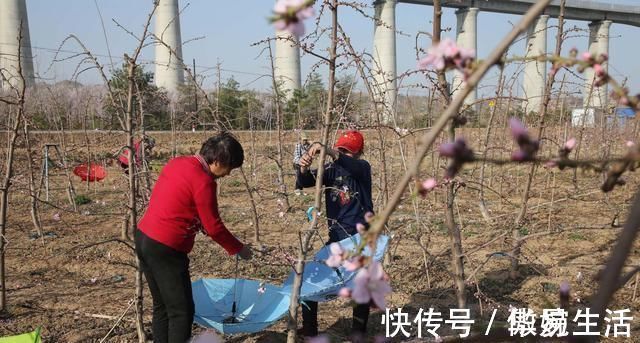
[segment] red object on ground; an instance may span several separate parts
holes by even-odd
[[[90,180],[90,182],[99,181],[103,180],[106,176],[106,172],[104,168],[100,165],[96,164],[90,164],[88,169],[86,164],[80,164],[73,169],[73,173],[78,176],[84,181]]]
[[[364,138],[360,132],[353,130],[344,132],[338,139],[335,145],[335,148],[341,148],[345,149],[354,154],[362,152],[364,145]]]

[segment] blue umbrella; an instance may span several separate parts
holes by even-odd
[[[203,279],[193,282],[193,297],[195,305],[195,312],[194,321],[198,324],[209,328],[213,328],[224,334],[247,333],[259,332],[276,322],[288,312],[291,291],[295,274],[293,271],[281,287],[262,283],[258,281],[242,279]],[[348,271],[342,267],[336,268],[328,267],[324,262],[330,255],[329,247],[325,246],[315,255],[314,260],[306,264],[304,269],[300,300],[324,302],[335,298],[342,287],[350,287],[356,273]],[[354,250],[362,238],[359,234],[338,242],[345,251]],[[378,239],[376,252],[374,260],[381,261],[388,242],[388,236],[381,235]],[[368,256],[371,254],[370,250],[367,246],[363,253]],[[262,287],[264,291],[258,291]]]
[[[201,279],[192,283],[193,289],[193,297],[195,305],[195,311],[194,322],[205,327],[213,328],[223,334],[250,333],[261,331],[281,318],[287,313],[290,301],[289,294],[279,292],[279,287],[267,284],[262,284],[258,281],[241,279]],[[260,286],[264,287],[264,292],[259,292]],[[235,311],[231,310],[235,302]]]
[[[305,264],[302,286],[300,292],[300,300],[305,301],[325,302],[336,298],[340,289],[344,287],[351,287],[355,272],[348,271],[344,267],[334,268],[327,266],[324,261],[330,256],[330,249],[328,245],[322,248],[314,257],[314,260]],[[360,233],[338,242],[344,251],[354,251],[361,241]],[[376,250],[373,260],[381,261],[387,246],[389,237],[382,235],[377,239]],[[291,294],[295,272],[291,272],[289,276],[285,281],[282,286],[281,292],[285,294]],[[370,249],[367,245],[362,253],[366,256],[372,255]]]

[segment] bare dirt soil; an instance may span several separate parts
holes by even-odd
[[[519,209],[528,166],[486,167],[484,192],[491,220],[485,220],[479,210],[480,164],[467,165],[461,177],[464,184],[457,192],[456,219],[462,230],[469,307],[477,330],[484,331],[494,309],[498,309],[498,320],[504,326],[509,306],[532,308],[540,316],[542,309],[559,307],[558,286],[564,280],[571,284],[571,307],[589,306],[589,297],[596,289],[596,277],[614,244],[632,197],[639,185],[636,174],[626,176],[627,184],[608,194],[599,191],[600,175],[582,171],[537,169],[527,217],[519,232],[530,237],[523,246],[519,278],[509,279],[509,259],[504,255],[510,251],[513,223]],[[65,194],[65,176],[51,176],[51,201],[40,205],[43,228],[42,237],[36,232],[30,219],[25,150],[22,146],[18,151],[17,172],[12,186],[6,254],[9,311],[0,318],[0,336],[14,335],[41,326],[44,342],[98,342],[105,336],[107,342],[136,342],[133,300],[135,279],[133,251],[125,244],[109,240],[120,237],[126,201],[127,181],[117,165],[107,166],[108,176],[101,182],[86,185],[73,175],[75,191],[92,200],[73,213]],[[423,199],[408,192],[388,225],[392,240],[386,268],[394,291],[388,299],[388,308],[402,308],[412,321],[419,309],[438,308],[446,318],[456,302],[450,264],[450,241],[444,222],[444,187]],[[284,163],[291,207],[282,217],[277,202],[276,136],[274,132],[249,133],[243,131],[239,136],[246,150],[245,171],[255,192],[260,218],[261,244],[287,251],[295,252],[300,231],[308,227],[305,211],[313,202],[311,195],[294,196],[294,177],[290,162],[295,136],[292,132],[285,135],[286,152]],[[227,226],[244,241],[253,241],[254,228],[250,202],[240,173],[235,170],[230,176],[221,180],[220,209]],[[208,238],[200,235],[190,256],[192,278],[234,278],[236,262]],[[123,136],[114,133],[90,132],[66,134],[66,148],[70,166],[86,160],[89,152],[100,161],[123,145]],[[154,178],[175,149],[180,154],[195,153],[207,133],[181,132],[175,138],[169,133],[151,133],[158,140],[152,163]],[[320,305],[320,330],[337,342],[346,341],[351,323],[351,306],[342,299]],[[392,133],[387,133],[385,146],[388,186],[391,192],[404,171],[403,157],[410,159],[415,149],[415,135],[399,139]],[[280,285],[290,270],[285,260],[267,256],[240,263],[239,276]],[[615,137],[596,130],[584,132],[583,141],[589,144],[589,149],[582,148],[580,156],[597,158],[623,152],[627,132]],[[374,174],[374,202],[380,207],[384,199],[380,162],[380,144],[374,132],[368,132],[366,158],[372,163]],[[285,320],[260,333],[228,337],[228,342],[281,342],[286,340]],[[640,304],[637,294],[637,279],[633,278],[616,296],[612,309],[629,308],[635,318]],[[508,156],[514,145],[503,129],[497,129],[490,145],[495,156]],[[446,162],[431,154],[426,158],[422,169],[424,177],[441,175]],[[39,177],[42,160],[41,143],[60,141],[57,134],[39,134],[35,159]],[[384,335],[385,329],[381,322],[383,311],[374,309],[370,318],[370,335]],[[480,152],[485,129],[467,129],[460,132]],[[548,146],[544,154],[554,154],[564,132],[559,128],[556,133],[546,135],[557,139],[542,143]],[[145,326],[149,331],[151,320],[150,296],[145,288]],[[638,265],[638,244],[627,265],[627,271]],[[319,248],[327,237],[324,225],[314,243]],[[417,328],[413,323],[412,338],[398,336],[391,341],[415,340]],[[632,324],[632,337],[640,335],[636,318]],[[442,335],[454,334],[444,326],[438,332]],[[53,161],[52,174],[63,174]]]

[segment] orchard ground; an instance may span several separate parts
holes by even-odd
[[[519,232],[530,237],[522,247],[520,277],[509,280],[509,259],[503,256],[511,250],[511,232],[521,201],[528,165],[486,166],[484,195],[491,220],[486,220],[479,211],[480,163],[465,165],[455,204],[456,221],[462,229],[468,300],[475,331],[484,332],[493,310],[498,309],[497,321],[504,327],[509,306],[530,308],[540,316],[542,309],[559,307],[558,287],[563,280],[571,284],[571,306],[588,306],[597,275],[614,243],[640,179],[636,173],[625,174],[626,184],[605,195],[599,189],[603,176],[590,172],[537,168],[526,218]],[[39,238],[30,219],[25,146],[22,141],[17,151],[16,172],[10,195],[6,253],[9,313],[0,318],[0,337],[25,332],[42,325],[44,342],[96,342],[106,335],[133,298],[135,285],[134,260],[132,250],[120,242],[97,244],[120,236],[127,198],[127,180],[117,164],[107,165],[107,179],[89,185],[72,175],[76,192],[92,200],[78,207],[78,213],[71,212],[64,188],[66,179],[59,168],[52,168],[50,204],[40,204],[44,235]],[[440,187],[423,199],[407,191],[399,208],[392,216],[388,226],[392,238],[386,267],[394,292],[387,298],[389,308],[402,307],[412,322],[419,309],[437,308],[448,319],[448,309],[457,306],[450,264],[450,240],[444,222],[445,187]],[[313,204],[312,189],[306,189],[307,195],[295,196],[291,155],[297,134],[287,131],[282,137],[286,148],[283,160],[291,209],[281,217],[277,199],[276,132],[237,132],[245,150],[245,170],[256,199],[259,214],[261,244],[296,254],[299,231],[308,228],[305,211]],[[581,131],[563,127],[546,128],[542,156],[554,156],[567,137],[581,137],[580,158],[603,158],[625,153],[625,141],[638,136],[633,128],[622,131],[592,129]],[[220,180],[220,211],[229,229],[244,241],[253,242],[254,228],[250,199],[239,171]],[[123,146],[124,136],[115,132],[92,131],[65,133],[68,166],[85,162],[89,154],[101,163]],[[233,278],[235,261],[206,236],[199,235],[191,255],[191,278]],[[175,149],[178,154],[194,154],[209,134],[201,132],[151,132],[157,143],[151,163],[153,180]],[[393,130],[384,131],[388,190],[392,194],[396,182],[405,172],[403,159],[411,159],[420,131],[401,138]],[[350,302],[340,299],[319,305],[320,330],[336,341],[346,340],[351,324]],[[256,257],[250,262],[240,262],[239,276],[279,285],[290,271],[284,259]],[[374,177],[374,203],[379,211],[384,198],[379,137],[377,131],[366,131],[366,158],[372,165]],[[261,333],[229,337],[228,342],[278,342],[286,340],[285,319]],[[635,318],[640,304],[637,294],[635,277],[616,294],[611,310],[629,308]],[[106,340],[110,342],[136,342],[133,306]],[[507,157],[514,148],[506,128],[493,129],[490,142],[490,157]],[[420,177],[442,177],[446,161],[433,152],[424,159]],[[35,163],[39,177],[42,163],[42,143],[60,141],[60,133],[35,133]],[[474,150],[481,152],[486,129],[458,129],[458,135],[466,137]],[[371,335],[384,335],[384,326],[380,324],[383,310],[373,310],[368,327]],[[145,328],[150,331],[151,299],[145,285]],[[313,242],[317,250],[327,238],[325,222]],[[631,322],[632,341],[640,341],[639,319]],[[627,262],[627,272],[639,263],[637,252]],[[439,335],[455,334],[443,324]],[[312,140],[319,140],[319,132],[308,132]],[[417,325],[413,323],[411,339],[416,339]],[[392,341],[410,340],[398,334]]]

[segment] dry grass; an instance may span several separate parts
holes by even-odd
[[[525,235],[541,234],[551,229],[555,232],[530,238],[522,248],[522,277],[508,281],[509,259],[490,254],[509,250],[510,234],[496,240],[492,239],[511,229],[520,203],[527,166],[489,167],[486,174],[487,202],[493,221],[489,223],[483,219],[478,208],[479,165],[469,165],[461,176],[466,185],[457,193],[456,218],[462,229],[464,252],[470,252],[465,262],[467,276],[476,271],[468,282],[469,304],[477,323],[488,322],[492,309],[499,308],[500,318],[505,319],[509,305],[533,308],[539,315],[542,308],[558,307],[557,286],[561,281],[571,282],[573,306],[587,305],[597,272],[606,259],[618,229],[594,229],[590,227],[610,224],[616,215],[622,222],[631,197],[638,184],[637,175],[629,174],[626,185],[609,194],[598,192],[601,176],[578,172],[574,183],[572,171],[538,169],[534,182],[529,214],[520,230]],[[88,187],[75,178],[76,191],[95,201],[80,207],[80,214],[68,212],[63,189],[52,190],[52,204],[62,209],[42,205],[45,239],[33,239],[34,231],[29,218],[23,149],[19,149],[18,171],[11,196],[7,251],[9,316],[0,320],[0,336],[29,331],[40,324],[46,342],[87,342],[100,340],[115,321],[91,316],[96,314],[118,317],[134,294],[134,270],[122,263],[131,263],[133,256],[128,248],[116,242],[87,248],[82,246],[119,236],[127,181],[116,166],[109,166],[107,179]],[[436,307],[446,313],[456,302],[450,271],[449,240],[444,224],[443,204],[444,190],[439,190],[424,199],[416,198],[418,222],[412,202],[414,196],[408,193],[389,223],[389,230],[393,237],[390,263],[386,269],[391,278],[394,292],[388,300],[391,308],[401,307],[414,315],[419,308]],[[275,132],[254,133],[255,151],[250,133],[242,131],[239,135],[246,152],[245,168],[252,184],[257,187],[262,243],[294,250],[299,230],[307,226],[305,211],[312,202],[311,196],[290,197],[292,208],[283,218],[279,217],[275,194],[277,169],[270,157],[275,150]],[[253,234],[250,204],[239,172],[222,180],[220,202],[222,215],[229,228],[238,236],[250,241]],[[207,238],[200,236],[191,257],[192,279],[233,277],[233,260]],[[338,300],[320,306],[320,329],[339,341],[345,339],[350,325],[350,308],[347,302]],[[415,138],[410,136],[398,141],[393,133],[387,131],[385,148],[391,188],[404,171],[400,146],[407,159],[413,154]],[[583,141],[589,143],[589,150],[580,152],[582,157],[600,157],[606,152],[621,153],[629,132],[618,135],[595,129],[584,133]],[[277,284],[285,279],[288,267],[265,265],[259,258],[249,263],[240,263],[240,277],[264,280]],[[120,134],[90,132],[91,152],[100,158],[117,151],[124,140]],[[367,136],[367,158],[374,167],[374,202],[381,206],[379,144],[371,131]],[[229,342],[276,342],[286,340],[282,321],[262,333],[231,338]],[[151,133],[156,139],[154,176],[172,152],[172,136],[168,133]],[[86,159],[85,136],[81,133],[67,134],[69,160],[76,164]],[[180,132],[177,137],[178,154],[193,154],[208,134]],[[639,303],[634,297],[634,279],[616,295],[613,309],[630,308],[636,315]],[[111,335],[110,342],[128,342],[136,340],[131,312]],[[503,129],[497,129],[491,140],[491,152],[507,157],[513,146]],[[439,175],[444,164],[434,153],[425,159],[422,176]],[[466,129],[459,131],[476,147],[480,147],[484,129]],[[384,334],[379,311],[374,311],[370,319],[370,333]],[[562,143],[564,128],[550,128],[546,136]],[[428,250],[428,275],[417,239],[422,239]],[[285,135],[288,162],[293,148],[294,133]],[[150,300],[145,290],[145,322],[150,325]],[[57,141],[55,134],[38,134],[38,142]],[[293,188],[293,174],[286,162],[288,190]],[[62,176],[53,176],[52,184],[63,187]],[[546,154],[553,154],[556,149],[546,140]],[[315,245],[320,246],[326,235],[324,227]],[[635,254],[627,263],[631,267],[638,264]],[[61,221],[53,221],[53,213],[61,213]]]

